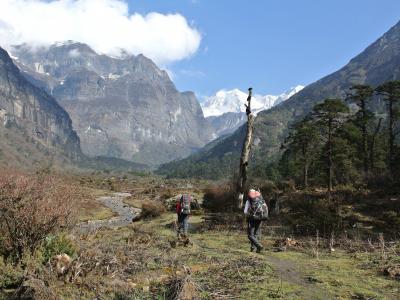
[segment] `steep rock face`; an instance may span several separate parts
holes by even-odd
[[[68,42],[45,49],[32,51],[25,46],[15,47],[14,55],[19,56],[17,60],[28,79],[43,87],[56,98],[69,113],[73,121],[73,125],[80,138],[83,152],[90,156],[104,156],[115,157],[142,163],[153,165],[189,155],[194,150],[200,148],[213,138],[212,128],[204,118],[199,104],[193,93],[182,93],[178,92],[167,73],[159,69],[153,62],[142,55],[125,57],[119,59],[97,54],[85,44]]]
[[[344,98],[350,87],[355,84],[369,84],[375,86],[387,81],[400,79],[400,22],[352,60],[341,69],[308,86],[287,100],[269,110],[260,112],[255,119],[254,128],[254,139],[252,151],[252,165],[258,164],[264,166],[269,162],[277,157],[282,142],[286,136],[290,124],[303,117],[318,103],[327,98],[339,97]],[[200,174],[211,165],[215,165],[217,160],[221,161],[227,155],[235,155],[235,161],[239,159],[240,148],[245,135],[246,127],[242,126],[231,135],[198,155],[189,157],[185,161],[172,163],[166,166],[173,172],[189,162],[194,166],[198,162],[202,162],[197,172]],[[380,106],[377,102],[371,104],[373,109]],[[220,164],[219,169],[233,167]],[[164,173],[168,173],[165,167],[161,169]]]
[[[241,113],[229,112],[223,114],[219,116],[211,116],[206,119],[210,122],[214,129],[215,133],[218,137],[229,134],[233,133],[233,132],[247,121],[247,117],[245,113]]]
[[[11,127],[15,126],[36,142],[40,143],[47,149],[60,151],[64,154],[72,158],[77,158],[81,155],[79,139],[77,135],[73,130],[71,120],[65,110],[50,96],[42,90],[34,86],[21,75],[19,70],[14,64],[6,51],[0,47],[0,126],[5,127]]]

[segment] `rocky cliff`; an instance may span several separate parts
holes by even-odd
[[[33,85],[22,76],[19,70],[14,64],[8,53],[4,49],[0,48],[0,125],[3,131],[4,128],[13,128],[19,130],[34,143],[38,143],[47,150],[61,152],[71,158],[78,158],[81,154],[79,138],[72,128],[72,123],[66,111],[50,96],[47,93]]]
[[[212,128],[204,118],[201,108],[193,93],[179,93],[166,72],[160,69],[150,60],[143,55],[114,58],[97,54],[85,44],[69,42],[33,51],[26,46],[16,47],[13,51],[17,63],[24,71],[25,76],[32,82],[42,87],[56,99],[69,113],[73,122],[73,126],[80,138],[83,152],[89,156],[104,156],[120,158],[150,165],[154,165],[186,156],[203,146],[213,138]]]

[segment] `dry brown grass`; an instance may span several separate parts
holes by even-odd
[[[100,220],[112,218],[115,214],[112,210],[106,207],[99,202],[97,198],[108,194],[107,191],[84,187],[75,187],[79,189],[82,196],[76,204],[78,211],[78,218],[80,222],[83,222],[91,220]]]

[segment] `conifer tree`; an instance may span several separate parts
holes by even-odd
[[[362,153],[363,167],[365,175],[368,175],[369,171],[369,167],[368,133],[368,123],[373,117],[373,113],[367,109],[367,104],[370,100],[374,92],[373,87],[366,85],[355,85],[350,89],[352,94],[349,94],[348,99],[353,102],[357,105],[359,109],[356,115],[355,123],[360,127],[362,134]]]
[[[315,125],[319,126],[321,133],[321,137],[326,141],[327,157],[328,188],[329,194],[330,196],[333,186],[333,170],[334,164],[333,159],[334,135],[338,129],[339,129],[346,119],[349,109],[341,99],[327,99],[322,103],[318,104],[314,107],[312,115],[315,121]]]
[[[312,122],[310,118],[306,117],[292,126],[291,131],[283,146],[289,151],[300,155],[303,172],[303,184],[304,188],[307,188],[309,183],[309,177],[308,173],[310,164],[315,155],[318,141],[318,132],[316,126]]]
[[[390,81],[383,84],[376,88],[376,91],[378,94],[383,96],[387,103],[388,119],[388,145],[389,143],[388,152],[388,163],[391,175],[393,175],[395,170],[395,140],[398,133],[395,132],[396,124],[399,118],[399,114],[398,110],[396,106],[400,101],[400,81],[399,80],[395,81]]]

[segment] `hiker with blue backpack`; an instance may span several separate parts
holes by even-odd
[[[259,254],[263,248],[263,247],[258,239],[260,235],[261,229],[261,222],[267,220],[268,216],[268,207],[263,198],[260,192],[253,189],[249,189],[248,198],[245,205],[244,212],[247,218],[248,228],[248,237],[250,241],[251,246],[250,250],[252,253],[255,249]]]
[[[177,227],[178,238],[184,237],[187,238],[188,227],[189,223],[189,218],[191,211],[191,196],[188,194],[183,194],[177,202],[176,207],[176,212],[178,216],[178,229]]]

